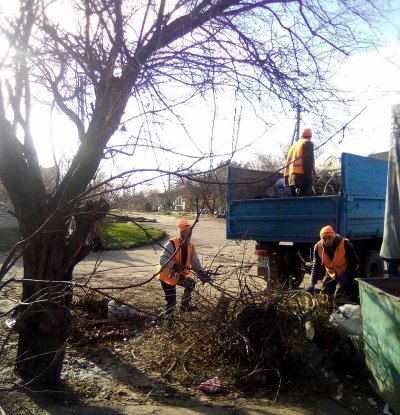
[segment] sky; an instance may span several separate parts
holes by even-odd
[[[336,114],[336,118],[345,124],[365,107],[364,111],[351,123],[344,136],[339,135],[326,145],[317,157],[317,163],[330,156],[339,156],[341,152],[349,152],[365,156],[375,152],[388,151],[391,126],[391,107],[400,103],[400,42],[394,37],[383,47],[375,51],[359,53],[349,58],[334,78],[338,88],[345,90],[350,100],[349,112]],[[255,159],[255,153],[272,153],[281,154],[281,144],[285,145],[291,141],[295,122],[295,113],[285,115],[267,130],[247,109],[242,116],[242,123],[237,134],[238,148],[244,148],[235,155],[234,160],[243,162]],[[187,114],[186,124],[192,132],[195,143],[204,153],[210,150],[209,143],[210,132],[211,112],[195,105]],[[50,111],[41,109],[33,112],[32,121],[33,136],[38,149],[40,162],[45,167],[53,165],[53,151],[50,138],[50,129],[43,131],[44,120],[48,119]],[[219,103],[220,119],[215,127],[213,149],[217,154],[228,153],[231,148],[229,142],[233,134],[234,116],[232,108],[224,114],[221,109],[226,103]],[[54,137],[64,137],[61,141],[65,147],[56,145],[57,158],[63,153],[68,157],[77,145],[74,128],[64,116],[54,118],[51,130]],[[308,120],[304,113],[301,128],[313,128],[315,142],[324,141],[327,137],[316,120]],[[172,129],[162,137],[164,144],[178,151],[183,151],[183,141],[187,139],[182,136],[182,142],[178,139],[177,132]],[[190,154],[195,154],[195,147],[192,142]],[[121,163],[128,168],[130,161],[125,160]],[[180,160],[172,160],[173,165],[179,165]]]
[[[382,40],[383,46],[376,50],[356,53],[345,62],[334,76],[334,83],[340,89],[345,91],[350,103],[348,112],[333,113],[334,117],[341,123],[345,124],[365,107],[361,115],[351,123],[344,136],[339,135],[327,143],[317,154],[317,164],[330,156],[339,156],[343,151],[366,156],[375,152],[387,151],[389,147],[391,124],[391,107],[400,103],[400,42],[397,32],[391,27],[382,27]],[[232,136],[237,142],[237,147],[242,149],[234,156],[234,160],[244,162],[254,160],[256,153],[270,153],[282,157],[281,146],[286,146],[291,142],[295,121],[295,113],[285,114],[267,129],[251,112],[248,108],[243,108],[242,121],[239,130],[234,130],[234,112],[230,104],[230,97],[222,98],[218,104],[219,119],[214,128],[214,138],[212,150],[218,154],[227,154],[231,149]],[[40,163],[46,167],[54,164],[51,136],[58,138],[54,149],[57,160],[63,154],[67,159],[71,157],[78,144],[74,127],[64,116],[55,116],[51,128],[43,128],[49,117],[49,110],[34,108],[32,116],[32,132],[38,150]],[[185,149],[187,138],[172,127],[159,133],[165,146],[183,152],[194,154],[199,150],[206,152],[210,151],[209,139],[211,135],[212,116],[210,111],[196,104],[186,114],[186,125],[190,131],[193,139],[189,148]],[[318,120],[307,118],[307,114],[302,114],[303,119],[300,128],[311,128],[314,132],[314,140],[318,143],[327,139],[327,134],[323,131]],[[152,153],[148,151],[135,158],[135,168],[148,167]],[[132,159],[126,158],[113,165],[109,164],[109,171],[114,172],[118,170],[132,168]],[[167,161],[172,169],[181,164],[179,157]]]
[[[350,58],[336,77],[339,87],[349,92],[355,99],[351,114],[356,114],[365,107],[363,112],[351,125],[351,130],[345,136],[342,143],[336,146],[336,153],[345,151],[363,155],[367,155],[371,153],[389,150],[389,143],[391,128],[391,107],[400,103],[400,42],[394,40],[375,52],[367,53],[360,53]]]
[[[338,89],[346,91],[346,95],[349,99],[349,107],[348,112],[333,112],[334,118],[344,125],[361,112],[350,124],[343,135],[339,134],[322,147],[317,156],[316,163],[321,162],[331,156],[340,157],[341,152],[348,152],[364,156],[374,153],[388,151],[391,131],[392,106],[400,103],[400,41],[392,37],[385,46],[375,51],[360,53],[351,56],[334,76],[334,82]],[[294,113],[283,121],[274,126],[259,139],[252,148],[246,150],[246,156],[251,157],[252,153],[261,151],[268,140],[270,150],[280,152],[279,143],[291,143],[296,114]],[[305,128],[311,128],[314,133],[313,140],[318,143],[323,142],[330,137],[331,133],[324,132],[317,120],[307,117],[307,114],[302,114],[301,131]]]

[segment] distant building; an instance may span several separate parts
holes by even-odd
[[[371,155],[367,156],[375,159],[388,161],[389,153],[389,151],[384,151],[386,152],[375,153],[369,154]]]
[[[341,161],[340,157],[332,156],[330,156],[324,161],[319,165],[319,169],[323,169],[329,171],[341,170]],[[372,153],[368,156],[368,157],[380,160],[384,160],[387,161],[388,159],[389,151],[384,151],[386,152]]]
[[[185,199],[181,196],[177,196],[179,197],[176,197],[173,203],[173,210],[178,211],[185,211],[186,207],[186,203]]]

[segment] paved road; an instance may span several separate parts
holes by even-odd
[[[177,224],[180,218],[174,215],[148,215],[149,219],[156,219],[154,226],[163,230],[167,233],[167,237],[158,244],[150,245],[128,250],[122,250],[104,251],[99,254],[92,252],[75,267],[74,274],[75,279],[86,276],[92,276],[91,281],[92,286],[115,286],[138,283],[145,280],[155,273],[155,268],[162,250],[163,245],[169,237],[177,235]],[[223,265],[228,268],[242,263],[251,264],[255,258],[253,254],[254,248],[254,242],[245,242],[227,241],[225,237],[225,220],[212,217],[206,215],[202,215],[194,230],[192,238],[203,266],[210,266],[214,268],[218,265]],[[11,302],[8,298],[0,297],[0,310],[4,311],[16,305],[18,299],[16,295],[15,302]],[[20,259],[8,274],[22,277],[23,273],[22,262]],[[159,290],[159,283],[150,285],[152,289]],[[5,259],[5,255],[0,253],[0,265]],[[195,219],[194,215],[186,218],[191,221]]]
[[[95,274],[107,277],[114,277],[120,280],[143,278],[154,273],[155,266],[162,251],[163,240],[159,245],[151,245],[129,250],[105,251],[98,255],[94,253],[89,254],[86,259],[76,266],[74,275],[91,274],[95,269]],[[192,238],[203,266],[215,266],[219,265],[232,266],[240,262],[251,263],[255,260],[254,253],[254,242],[245,242],[227,241],[225,237],[225,220],[203,215],[195,227]],[[177,235],[177,223],[179,219],[175,216],[156,215],[157,222],[154,226],[163,230],[167,233],[167,238]],[[194,216],[187,218],[194,221]]]

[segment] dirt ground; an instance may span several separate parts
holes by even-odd
[[[25,390],[1,395],[0,404],[6,409],[7,400],[12,399],[19,402],[19,410],[12,413],[54,414],[111,415],[125,414],[134,415],[154,414],[158,415],[191,414],[283,415],[340,415],[355,414],[372,415],[382,413],[383,404],[373,392],[364,373],[360,374],[359,367],[316,373],[300,381],[289,381],[283,384],[275,404],[276,390],[270,390],[254,385],[250,393],[239,391],[229,391],[225,394],[214,396],[206,395],[193,386],[186,387],[149,371],[135,354],[135,348],[141,340],[140,331],[128,325],[122,338],[120,334],[113,339],[111,327],[108,339],[101,347],[93,347],[93,343],[84,339],[69,343],[62,375],[63,381],[58,391],[33,394]],[[127,251],[105,251],[100,254],[92,253],[75,268],[74,277],[76,281],[92,273],[91,283],[100,287],[127,285],[147,280],[154,272],[154,267],[161,252],[161,246],[147,246]],[[222,265],[227,268],[245,264],[249,266],[254,265],[253,242],[239,243],[225,240],[225,220],[202,215],[192,238],[204,267]],[[156,315],[162,311],[164,303],[158,280],[153,280],[144,288],[126,288],[126,296],[137,309],[145,309]],[[155,226],[166,231],[168,236],[176,235],[177,217],[156,214],[157,222]],[[11,305],[8,299],[0,298],[0,310],[4,311]],[[22,268],[18,263],[13,273],[19,275]],[[6,330],[2,327],[0,335],[6,335]]]

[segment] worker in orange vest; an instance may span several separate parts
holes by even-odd
[[[285,185],[290,187],[292,191],[292,196],[310,196],[312,193],[312,186],[315,175],[314,156],[314,147],[311,141],[312,133],[311,129],[306,128],[297,142],[291,146],[288,152],[284,174],[285,181]]]
[[[357,300],[357,290],[354,278],[359,265],[359,261],[353,246],[349,240],[335,233],[332,227],[328,225],[322,228],[320,232],[320,240],[314,245],[313,264],[311,274],[311,283],[306,289],[307,292],[313,294],[318,280],[318,272],[322,265],[325,267],[326,274],[322,282],[322,293],[332,296],[335,303],[339,303],[352,302]]]
[[[173,323],[173,316],[176,305],[176,285],[184,286],[184,292],[181,301],[181,311],[191,311],[196,308],[190,304],[192,293],[195,287],[195,282],[191,275],[191,269],[201,275],[201,264],[196,253],[193,243],[190,241],[192,232],[192,225],[184,219],[179,221],[178,225],[179,235],[169,240],[165,246],[159,261],[159,278],[165,295],[166,305],[166,315],[168,318],[167,322]]]

